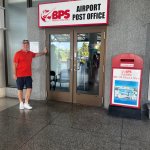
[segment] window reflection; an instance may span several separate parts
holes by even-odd
[[[101,37],[100,33],[87,33],[83,34],[78,34],[77,49],[77,93],[86,93],[96,95],[100,94],[99,93],[99,80],[100,56]]]
[[[32,5],[33,7],[37,7],[38,5],[38,3],[49,2],[56,2],[56,0],[32,0]]]
[[[39,2],[40,3],[42,3],[45,2],[43,3],[47,2],[51,3],[54,2],[58,2],[65,1],[63,0],[32,0],[32,6],[34,7],[38,7]],[[71,0],[64,0],[66,1],[70,1]]]
[[[8,86],[12,86],[15,87],[16,85],[16,83],[12,76],[13,72],[12,68],[13,57],[16,51],[18,51],[21,47],[22,39],[27,39],[27,1],[25,0],[17,1],[19,0],[5,0],[6,14],[6,27],[9,29],[7,30],[6,31],[7,52],[7,56],[8,78]]]
[[[50,75],[50,90],[57,90],[66,92],[69,91],[70,81],[70,35],[68,34],[54,34],[50,35],[50,70],[51,70]],[[53,71],[53,76],[52,74]]]

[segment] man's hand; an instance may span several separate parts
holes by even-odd
[[[37,57],[47,54],[48,51],[47,48],[43,48],[45,49],[41,52],[40,53],[36,53],[35,57]]]
[[[43,51],[44,54],[47,54],[48,53],[48,49],[46,47]]]
[[[13,75],[14,80],[18,79],[17,78],[15,74],[13,74]]]

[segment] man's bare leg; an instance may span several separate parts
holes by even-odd
[[[18,90],[18,97],[20,104],[19,105],[19,109],[24,109],[23,98],[23,90]]]
[[[29,102],[32,90],[31,88],[27,88],[25,96],[25,101],[24,108],[28,109],[32,109],[32,107],[27,103]]]
[[[26,90],[25,99],[25,103],[28,103],[29,102],[32,90],[31,88],[27,88]]]
[[[23,102],[23,90],[18,90],[18,98],[20,103]]]

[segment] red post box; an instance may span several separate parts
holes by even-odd
[[[110,100],[110,106],[116,106],[130,108],[140,109],[141,107],[140,103],[141,99],[141,81],[143,65],[143,59],[137,55],[129,53],[122,53],[124,54],[120,54],[113,57],[112,62],[112,69],[111,90],[110,95],[111,93]]]

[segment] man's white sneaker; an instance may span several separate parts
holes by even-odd
[[[27,109],[32,109],[32,108],[28,103],[24,103],[24,108]]]
[[[19,106],[19,109],[24,109],[24,105],[22,101]]]

